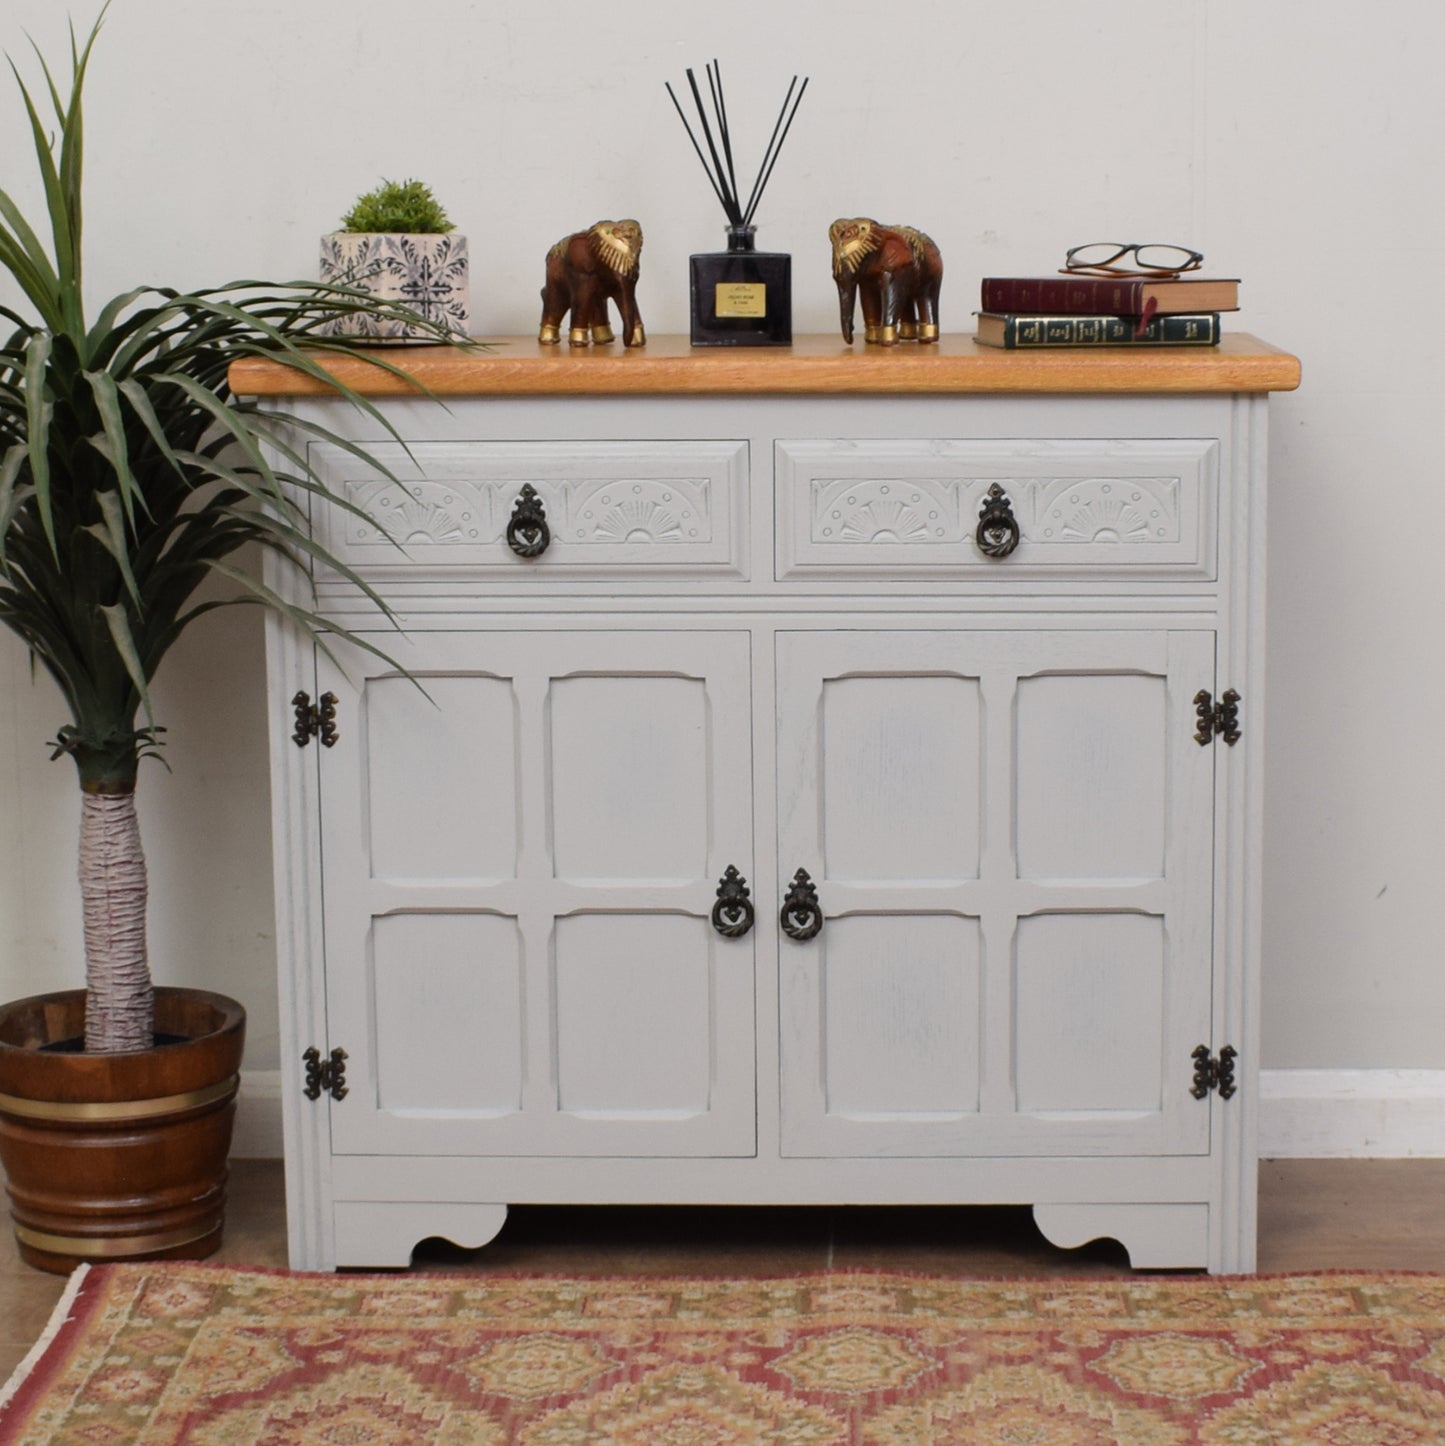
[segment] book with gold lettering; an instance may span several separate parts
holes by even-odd
[[[1219,313],[1159,314],[1141,326],[1137,318],[1108,315],[1025,315],[978,312],[976,338],[982,344],[1010,349],[1057,346],[1172,345],[1215,345],[1222,336]]]

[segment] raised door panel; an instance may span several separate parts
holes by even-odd
[[[333,1147],[338,1153],[749,1154],[755,1150],[752,936],[726,940],[709,923],[719,879],[730,864],[751,873],[750,647],[745,632],[443,632],[379,639],[401,668],[381,664],[352,647],[337,650],[347,674],[324,662],[319,685],[339,695],[339,741],[319,753],[329,1046],[347,1050],[349,1094],[331,1106]]]
[[[812,940],[780,940],[782,1145],[790,1156],[1207,1152],[1209,1110],[1191,1097],[1191,1048],[1211,1037],[1213,753],[1194,742],[1194,693],[1213,684],[1212,632],[862,632],[780,634],[778,658],[780,864],[787,875],[805,868],[817,888],[824,924]]]

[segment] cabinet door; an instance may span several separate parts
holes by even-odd
[[[1203,1153],[1208,1150],[1209,1107],[1191,1097],[1193,1046],[1210,1040],[1214,751],[1195,742],[1194,693],[1213,686],[1214,634],[1205,632],[913,632],[781,633],[778,656],[780,866],[787,876],[804,867],[816,885],[825,922],[812,940],[780,939],[782,1144],[787,1155]]]
[[[730,864],[751,876],[750,646],[746,633],[578,632],[426,633],[375,638],[416,680],[353,649],[338,650],[350,678],[323,662],[320,683],[340,697],[337,745],[319,753],[329,1045],[347,1050],[349,1095],[330,1107],[336,1152],[663,1155],[754,1153],[754,935],[725,939],[709,922],[720,878]]]

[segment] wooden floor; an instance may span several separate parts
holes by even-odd
[[[414,1268],[429,1270],[514,1270],[647,1274],[736,1274],[789,1272],[827,1268],[889,1268],[977,1276],[1114,1274],[1128,1267],[1125,1252],[1110,1241],[1067,1252],[1050,1246],[1037,1232],[1026,1207],[763,1209],[684,1208],[654,1209],[529,1207],[514,1209],[500,1238],[479,1252],[465,1252],[434,1242],[418,1253]],[[1260,1169],[1259,1270],[1268,1272],[1355,1268],[1394,1268],[1445,1272],[1445,1160],[1294,1160],[1262,1162]],[[226,1242],[214,1260],[241,1264],[286,1265],[282,1169],[279,1161],[234,1161]],[[8,1229],[0,1233],[0,1383],[41,1334],[64,1282],[21,1264]]]

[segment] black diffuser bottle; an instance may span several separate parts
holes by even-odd
[[[690,257],[690,339],[693,346],[743,346],[790,345],[792,341],[791,302],[791,257],[788,253],[758,251],[752,217],[807,85],[806,77],[794,96],[797,78],[793,77],[746,207],[740,203],[734,170],[727,114],[717,62],[713,61],[706,70],[718,132],[716,144],[693,71],[686,71],[712,164],[706,159],[669,84],[667,88],[728,220],[727,251],[695,254]]]
[[[791,313],[791,257],[788,253],[762,252],[755,249],[755,226],[729,226],[727,251],[695,254],[690,257],[691,341],[693,346],[790,345],[792,340]]]

